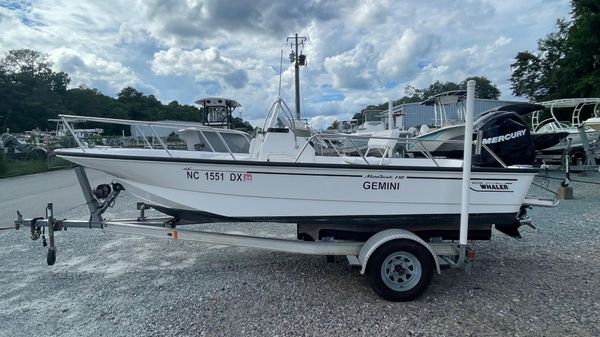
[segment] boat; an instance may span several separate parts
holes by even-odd
[[[421,105],[429,105],[434,107],[434,123],[432,128],[424,125],[418,130],[415,139],[427,141],[420,143],[415,143],[407,148],[407,153],[419,154],[424,148],[434,156],[454,158],[462,158],[462,149],[461,142],[464,138],[464,124],[465,102],[466,90],[454,90],[433,96],[421,103]],[[531,134],[536,151],[542,151],[557,145],[571,133],[559,130],[555,132],[541,132],[533,130]],[[522,103],[513,103],[493,108],[481,113],[479,119],[488,113],[495,113],[501,111],[512,111],[523,117],[533,113],[542,109],[543,111],[544,106],[524,102]],[[455,106],[457,119],[448,119],[448,106]]]
[[[412,158],[391,158],[387,155],[400,141],[397,135],[390,137],[370,137],[368,147],[383,149],[383,156],[369,156],[361,153],[357,156],[321,156],[316,153],[313,144],[327,142],[326,137],[364,137],[360,136],[311,134],[280,101],[268,111],[264,129],[251,141],[247,152],[232,151],[220,135],[236,131],[207,127],[193,130],[218,151],[195,151],[170,149],[162,142],[163,148],[87,148],[57,149],[57,155],[73,163],[105,172],[115,177],[117,182],[143,202],[183,223],[198,223],[232,221],[269,221],[298,224],[298,238],[305,240],[320,240],[326,237],[347,240],[366,240],[374,234],[388,228],[406,229],[425,239],[437,237],[450,240],[457,239],[461,206],[460,200],[461,178],[463,161],[458,159]],[[507,111],[501,120],[492,116],[475,127],[482,131],[485,151],[476,157],[470,187],[469,239],[490,239],[492,226],[517,237],[517,229],[528,205],[527,192],[538,170],[531,167],[534,159],[534,150],[528,128],[516,113]],[[132,123],[150,123],[101,118],[61,115],[63,121],[85,119],[95,122]],[[206,133],[215,133],[216,137],[206,137]],[[499,136],[506,141],[497,142]]]
[[[549,154],[561,154],[564,152],[574,153],[583,151],[583,142],[578,127],[583,127],[587,140],[591,142],[599,138],[600,133],[596,130],[583,123],[582,112],[591,108],[592,111],[596,111],[600,103],[600,98],[567,98],[535,103],[543,107],[538,110],[533,112],[531,116],[531,121],[532,129],[534,134],[568,134],[560,142],[552,146],[543,149],[543,152]],[[563,109],[563,114],[559,113],[558,109]],[[543,118],[549,112],[549,117]]]
[[[385,113],[381,110],[364,110],[362,114],[363,123],[359,125],[355,125],[351,130],[341,130],[341,133],[348,133],[358,137],[344,139],[341,144],[341,152],[348,155],[358,155],[359,151],[363,153],[367,150],[369,137],[376,135],[384,135],[387,133],[383,117]],[[333,153],[330,150],[329,153]],[[350,125],[352,125],[351,121]]]
[[[585,123],[587,126],[599,132],[600,132],[600,117],[593,117],[586,120]]]
[[[414,138],[420,142],[411,144],[407,152],[415,154],[425,149],[432,155],[437,157],[458,158],[462,158],[463,152],[461,145],[464,138],[464,123],[459,124],[447,125],[440,128],[430,131]],[[492,114],[499,116],[505,112],[511,112],[523,117],[544,107],[539,105],[523,102],[525,103],[513,103],[493,108],[483,112],[479,115],[475,125],[480,125],[486,122]],[[543,133],[537,133],[531,132],[532,142],[536,151],[542,150],[557,144],[570,134],[567,132]],[[506,116],[514,116],[510,114]]]
[[[585,125],[599,132],[600,132],[600,99],[595,105],[594,103],[593,111],[593,115],[585,121]]]
[[[420,103],[420,105],[433,106],[434,114],[433,126],[423,125],[416,131],[415,139],[425,141],[412,143],[407,147],[406,152],[414,154],[419,154],[424,150],[435,156],[455,157],[460,158],[462,153],[462,140],[464,137],[464,121],[466,90],[454,90],[435,95]],[[457,119],[452,119],[448,117],[449,113],[447,108],[453,105],[456,109]]]

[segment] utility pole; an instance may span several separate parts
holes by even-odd
[[[306,66],[306,56],[302,54],[299,54],[298,49],[299,46],[304,46],[304,42],[308,39],[305,37],[299,37],[296,32],[295,36],[287,38],[286,42],[292,41],[290,45],[293,51],[290,54],[290,62],[294,63],[295,71],[295,97],[296,117],[299,121],[301,119],[300,108],[300,99],[299,76],[299,66]],[[293,50],[295,46],[295,51]]]

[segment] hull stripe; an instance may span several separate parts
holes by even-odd
[[[388,170],[395,171],[409,170],[433,172],[462,172],[462,167],[435,167],[413,166],[377,165],[337,164],[311,163],[275,162],[254,161],[246,160],[224,160],[206,159],[184,158],[158,157],[105,154],[91,153],[75,153],[71,152],[63,153],[58,149],[57,155],[66,159],[70,157],[96,158],[103,159],[128,160],[136,161],[157,162],[189,163],[238,166],[255,167],[277,167],[300,168],[313,168],[336,169],[359,170],[377,170],[384,171]],[[538,173],[540,169],[527,168],[473,167],[472,172],[524,173]]]

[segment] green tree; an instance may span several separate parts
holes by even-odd
[[[352,116],[352,120],[356,120],[357,125],[359,125],[363,124],[363,117],[362,112],[358,112],[360,113],[356,113]]]
[[[501,93],[497,86],[486,77],[484,76],[472,76],[474,77],[469,77],[462,81],[459,85],[461,89],[467,89],[467,82],[470,80],[476,80],[476,98],[498,100],[501,94]]]
[[[460,85],[454,82],[442,82],[438,80],[422,91],[420,95],[424,100],[432,96],[445,92],[450,91],[457,90],[461,89]]]
[[[340,122],[338,120],[334,120],[330,126],[326,128],[328,129],[326,130],[337,130],[340,125]]]
[[[126,87],[117,94],[117,100],[125,106],[127,110],[127,113],[131,119],[138,120],[157,120],[167,118],[166,108],[152,95],[146,96],[141,92],[131,87]]]
[[[512,71],[511,79],[512,85],[511,87],[515,96],[524,96],[529,98],[535,100],[545,97],[548,93],[546,88],[541,84],[547,80],[543,79],[545,75],[542,71],[541,66],[541,61],[539,57],[528,51],[519,52],[515,58],[516,61],[511,65]]]
[[[571,0],[571,20],[561,19],[557,21],[557,31],[549,34],[544,38],[538,41],[538,52],[523,51],[518,53],[513,64],[511,65],[512,71],[511,79],[513,92],[516,96],[524,96],[534,100],[543,100],[574,97],[595,97],[600,96],[600,39],[598,33],[600,26],[600,3],[596,0]]]
[[[5,116],[5,126],[14,131],[28,130],[36,127],[48,128],[48,119],[59,113],[65,112],[61,102],[70,80],[68,74],[61,72],[55,72],[51,69],[52,63],[48,61],[48,55],[29,49],[20,49],[18,50],[10,50],[0,61],[0,100]]]
[[[202,122],[203,110],[190,105],[181,105],[176,100],[164,106],[154,95],[147,95],[131,87],[123,88],[115,98],[103,94],[96,89],[91,89],[84,86],[69,89],[70,77],[66,73],[53,71],[47,55],[37,51],[27,49],[11,50],[0,58],[0,114],[4,117],[0,118],[1,132],[10,127],[12,133],[36,128],[47,129],[55,127],[49,124],[48,119],[53,118],[62,113],[66,114],[140,120],[156,120],[167,119]],[[124,126],[88,123],[86,127],[102,127],[106,134],[121,134]],[[252,125],[238,117],[233,119],[234,128],[251,131]]]
[[[248,132],[250,132],[254,130],[254,128],[249,122],[245,121],[240,117],[233,117],[232,120],[233,128],[237,130]]]

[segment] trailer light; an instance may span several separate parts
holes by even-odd
[[[466,253],[468,259],[472,260],[475,259],[476,254],[475,250],[471,249],[467,249],[467,255]]]

